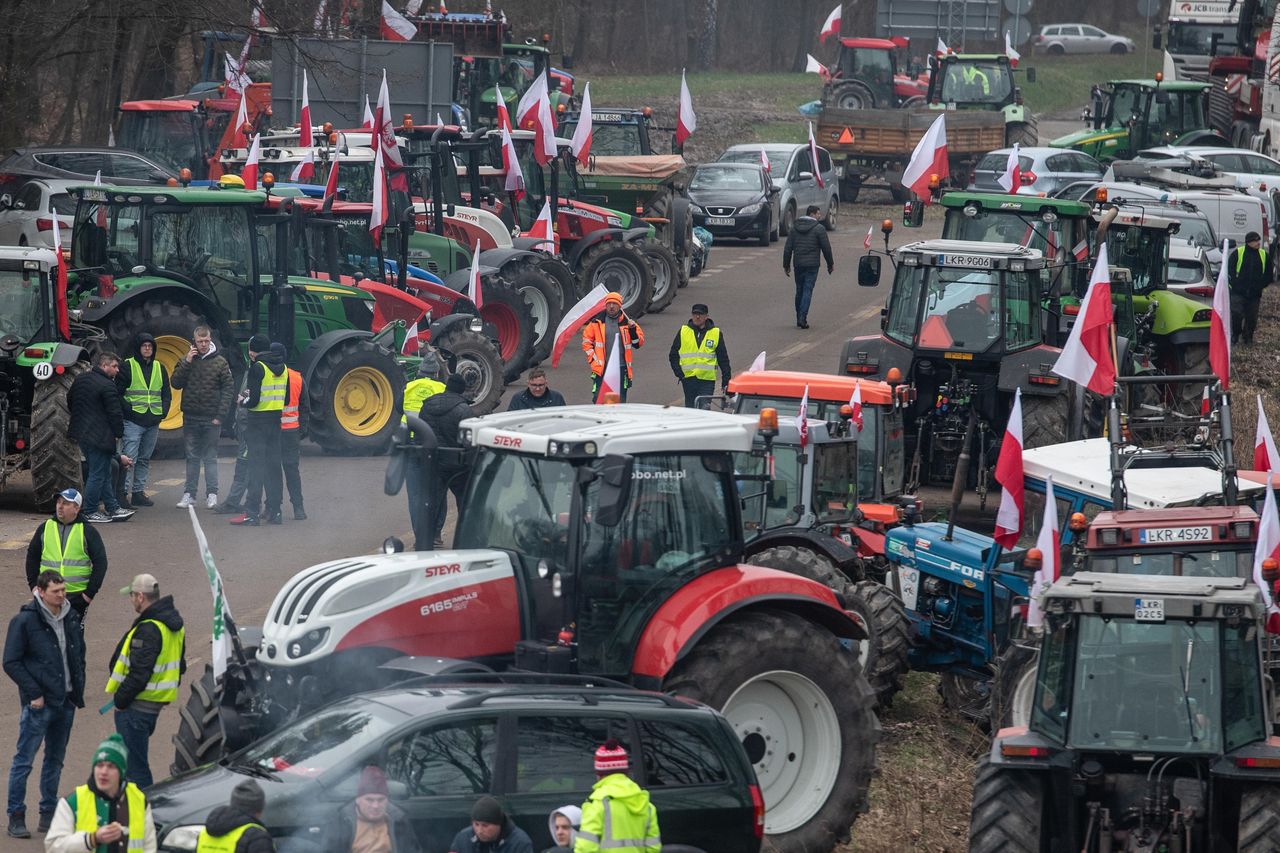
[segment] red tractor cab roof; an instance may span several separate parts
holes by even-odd
[[[1252,508],[1241,506],[1224,507],[1185,507],[1154,510],[1101,511],[1088,526],[1087,549],[1092,550],[1121,549],[1129,552],[1136,548],[1168,550],[1172,547],[1211,546],[1234,550],[1252,546],[1257,537],[1259,518]]]
[[[190,112],[197,108],[199,101],[186,99],[160,99],[158,100],[148,100],[128,101],[121,104],[120,109],[124,111],[157,111]]]
[[[801,399],[807,386],[810,399],[842,403],[849,402],[856,384],[860,382],[862,400],[865,405],[890,405],[892,401],[892,389],[889,383],[830,374],[823,374],[793,371],[766,370],[740,374],[730,380],[728,392],[748,396]]]
[[[842,37],[840,40],[841,45],[848,48],[882,50],[892,51],[900,46],[894,41],[889,39],[871,38],[848,38]]]

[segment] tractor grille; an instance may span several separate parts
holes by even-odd
[[[351,561],[333,565],[325,570],[314,574],[298,584],[283,598],[270,618],[272,622],[282,625],[300,624],[305,623],[313,609],[324,593],[336,583],[353,574],[367,570],[371,564],[361,561]]]
[[[710,206],[706,208],[708,215],[719,217],[725,217],[732,216],[736,208],[730,207],[716,206],[714,207]]]

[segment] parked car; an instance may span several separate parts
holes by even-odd
[[[1189,242],[1174,238],[1170,243],[1166,268],[1166,289],[1210,305],[1216,283],[1216,278],[1204,249]]]
[[[69,181],[49,179],[36,179],[29,182],[14,193],[0,193],[0,245],[14,245],[53,248],[53,224],[55,215],[61,229],[63,245],[70,245],[77,202],[76,197],[68,192],[69,188],[83,185],[83,181]]]
[[[552,846],[546,816],[560,805],[583,802],[594,784],[593,755],[598,745],[613,736],[629,751],[632,776],[648,790],[660,815],[663,842],[685,844],[711,851],[760,851],[764,825],[762,796],[741,740],[724,717],[706,706],[662,694],[618,686],[589,687],[571,683],[502,683],[468,675],[467,681],[432,678],[340,700],[296,721],[220,761],[157,783],[147,791],[162,850],[193,851],[208,812],[227,802],[234,786],[247,778],[261,779],[267,796],[262,822],[279,844],[282,837],[319,842],[333,813],[354,797],[362,768],[374,762],[384,769],[393,800],[406,813],[424,850],[445,851],[456,832],[468,825],[471,806],[481,793],[499,796],[513,820],[531,836],[537,851]]]
[[[1093,25],[1077,23],[1045,25],[1032,41],[1032,49],[1051,54],[1078,54],[1101,53],[1123,54],[1135,51],[1135,43],[1127,37],[1110,34]]]
[[[1084,153],[1046,147],[1019,148],[1019,166],[1022,182],[1019,192],[1052,195],[1063,186],[1079,180],[1098,180],[1106,170],[1095,159]],[[1011,148],[1003,148],[986,155],[979,161],[968,189],[985,191],[1006,192],[999,182],[1006,168]]]
[[[1270,222],[1275,223],[1280,216],[1280,162],[1266,155],[1244,149],[1224,147],[1198,146],[1177,147],[1173,146],[1164,146],[1139,151],[1138,159],[1187,159],[1206,162],[1213,167],[1215,174],[1233,177],[1238,189],[1263,200],[1267,204]]]
[[[172,170],[136,152],[119,148],[83,146],[41,146],[16,149],[0,163],[0,194],[7,192],[12,193],[29,180],[36,178],[51,178],[85,183],[93,181],[96,175],[100,174],[104,182],[120,185],[147,185],[162,184],[178,176]]]
[[[762,247],[778,239],[780,219],[779,190],[773,184],[761,164],[717,162],[699,165],[693,173],[688,190],[694,224],[707,229],[717,238],[755,239]]]
[[[824,213],[824,222],[828,230],[834,230],[839,207],[838,188],[839,176],[826,149],[818,147],[819,173],[823,181],[821,187],[814,176],[812,159],[807,144],[742,144],[729,147],[719,158],[719,162],[759,162],[762,149],[770,164],[769,175],[775,187],[779,189],[779,205],[781,212],[779,223],[779,235],[785,237],[789,233],[791,224],[810,205],[817,205]]]

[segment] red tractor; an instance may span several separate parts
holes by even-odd
[[[908,67],[904,72],[899,70],[898,57],[902,45],[896,40],[873,38],[855,38],[841,37],[837,62],[824,73],[823,104],[842,109],[892,108],[923,106],[929,79],[922,69]]]
[[[204,98],[187,96],[154,100],[128,101],[121,104],[120,146],[145,154],[176,171],[188,167],[195,180],[216,180],[224,174],[220,160],[223,150],[237,147],[237,128],[233,125],[240,106],[240,97],[232,93],[229,97],[220,92],[217,97]],[[258,130],[265,130],[271,119],[271,83],[252,83],[246,87],[244,96],[248,123]]]

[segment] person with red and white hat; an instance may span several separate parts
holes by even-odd
[[[580,828],[575,836],[574,853],[598,853],[603,850],[625,853],[659,853],[662,846],[656,809],[651,802],[649,794],[628,776],[629,755],[617,740],[609,739],[595,751],[594,760],[597,781],[583,806]]]

